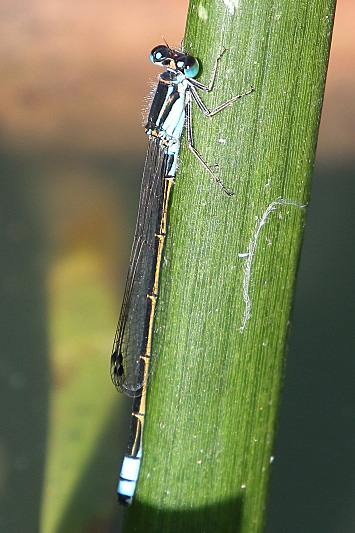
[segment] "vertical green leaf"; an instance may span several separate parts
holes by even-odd
[[[183,143],[180,165],[170,206],[170,216],[155,326],[153,352],[159,363],[148,393],[148,408],[144,441],[144,456],[138,489],[134,504],[126,513],[124,531],[214,532],[261,532],[264,523],[267,492],[280,396],[289,322],[320,118],[336,0],[191,0],[184,49],[199,59],[203,67],[199,80],[207,83],[215,59],[224,47],[213,92],[201,96],[210,109],[253,86],[256,90],[212,118],[203,117],[195,105],[193,119],[195,147],[215,170],[234,196],[229,199]]]

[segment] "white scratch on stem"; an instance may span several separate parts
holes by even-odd
[[[261,219],[253,236],[249,243],[248,250],[247,252],[238,254],[239,258],[246,258],[243,283],[243,299],[245,303],[245,308],[243,316],[242,325],[239,330],[243,333],[247,322],[251,317],[252,303],[249,292],[252,270],[252,266],[258,241],[259,235],[270,213],[275,210],[277,205],[289,205],[303,209],[307,207],[294,200],[285,199],[280,197],[271,202],[263,214]]]
[[[239,5],[239,0],[223,0],[224,3],[227,7],[231,15],[234,15],[236,9],[238,9]]]

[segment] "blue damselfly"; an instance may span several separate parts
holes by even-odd
[[[232,196],[232,192],[228,190],[196,149],[193,140],[192,117],[192,101],[194,101],[205,116],[211,117],[242,97],[251,93],[253,89],[232,98],[210,112],[198,94],[197,89],[208,92],[212,90],[216,74],[218,61],[224,52],[216,60],[211,74],[209,84],[205,85],[194,79],[200,70],[197,59],[180,51],[171,49],[166,45],[160,45],[153,49],[150,56],[152,62],[167,69],[159,76],[159,81],[151,106],[145,131],[149,137],[147,154],[142,181],[137,222],[122,307],[116,332],[111,360],[111,377],[117,389],[134,398],[129,446],[123,461],[118,488],[119,502],[125,505],[131,504],[136,488],[141,462],[144,421],[146,409],[146,393],[149,375],[154,318],[158,294],[159,281],[163,250],[167,229],[167,215],[170,194],[177,168],[181,137],[185,127],[188,147],[211,175],[227,196]]]

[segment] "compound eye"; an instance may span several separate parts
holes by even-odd
[[[197,60],[197,59],[192,56],[184,56],[176,62],[176,65],[179,70],[183,70],[184,74],[188,77],[194,78],[198,73],[199,71],[199,64]]]
[[[171,56],[171,52],[169,48],[168,47],[163,45],[159,45],[159,46],[154,47],[150,54],[150,59],[153,63],[158,64],[164,64],[165,61],[169,60]]]

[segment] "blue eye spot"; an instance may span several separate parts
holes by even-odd
[[[194,62],[186,65],[184,71],[185,75],[192,78],[196,77],[199,71],[199,65],[198,61],[194,58]]]
[[[154,63],[162,63],[165,59],[166,58],[170,57],[170,51],[167,47],[163,45],[156,46],[158,47],[153,48],[150,54],[150,60]]]
[[[157,52],[154,54],[150,53],[150,60],[154,63],[158,62],[162,59],[163,55],[161,52]]]

